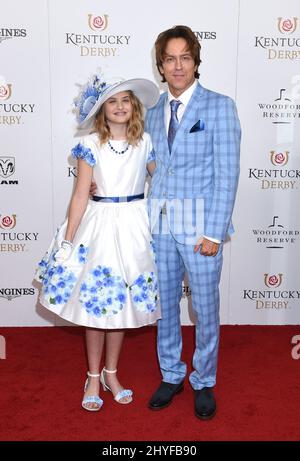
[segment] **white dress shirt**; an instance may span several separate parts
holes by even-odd
[[[171,113],[170,102],[175,99],[180,101],[181,103],[178,108],[177,113],[177,118],[179,122],[180,123],[183,116],[185,110],[191,97],[193,92],[195,89],[197,85],[197,80],[195,80],[193,84],[186,90],[181,94],[179,98],[175,98],[171,93],[169,89],[168,90],[168,95],[165,106],[165,122],[166,132],[168,133],[169,126],[171,115]]]
[[[197,80],[194,80],[193,84],[178,97],[177,98],[173,96],[168,88],[168,96],[166,100],[165,109],[165,123],[166,133],[168,134],[169,125],[171,116],[170,102],[175,99],[181,102],[177,110],[177,118],[180,124],[183,115],[186,108],[195,89],[197,85]],[[217,239],[203,235],[207,239],[215,243],[219,243],[221,242]]]

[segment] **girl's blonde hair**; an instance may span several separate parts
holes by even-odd
[[[143,106],[139,100],[131,90],[126,91],[129,95],[133,110],[132,111],[132,115],[128,123],[127,130],[127,140],[129,144],[133,145],[137,145],[142,138],[144,131],[143,110]],[[96,116],[94,126],[95,132],[97,132],[99,136],[101,145],[102,144],[106,143],[111,137],[110,129],[105,118],[104,103]]]

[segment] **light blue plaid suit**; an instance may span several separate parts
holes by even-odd
[[[150,133],[155,151],[157,167],[152,178],[149,200],[195,199],[204,198],[204,235],[223,241],[228,233],[232,232],[231,218],[236,194],[239,172],[240,126],[234,102],[228,97],[208,90],[198,84],[186,108],[175,137],[170,155],[165,126],[164,110],[167,97],[167,93],[162,94],[156,106],[147,112],[146,121],[146,130]],[[154,234],[161,297],[162,319],[158,321],[158,354],[163,381],[175,384],[181,382],[186,374],[186,364],[181,361],[182,342],[180,320],[180,303],[184,273],[187,272],[192,293],[193,310],[197,313],[196,332],[196,347],[193,358],[194,371],[190,374],[190,383],[194,389],[214,386],[216,379],[217,360],[219,337],[219,283],[222,264],[222,243],[216,257],[203,256],[193,252],[194,245],[186,243],[184,232],[178,235],[173,232],[172,225],[169,218],[170,233],[166,234]],[[155,216],[151,216],[151,222],[161,221],[164,217],[158,208]]]

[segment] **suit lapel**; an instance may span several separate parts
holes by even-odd
[[[164,160],[168,162],[169,162],[170,158],[168,142],[166,130],[165,125],[165,106],[167,97],[167,93],[168,92],[164,93],[160,101],[157,114],[157,124],[158,130],[157,128],[159,139],[159,143],[162,147],[162,151],[164,156]]]
[[[205,90],[202,86],[198,83],[193,93],[185,110],[181,121],[177,131],[175,137],[172,148],[171,157],[174,155],[178,146],[181,137],[187,128],[191,128],[192,124],[195,123],[194,118],[193,119],[194,114],[198,108],[203,94]]]

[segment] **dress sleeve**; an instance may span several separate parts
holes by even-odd
[[[147,160],[147,164],[155,160],[155,152],[153,148],[152,149],[148,154]]]
[[[148,134],[147,145],[147,164],[155,160],[156,158],[155,153],[150,136]]]
[[[85,138],[82,138],[78,144],[71,150],[72,157],[85,160],[88,165],[92,167],[96,166],[96,156],[94,143],[90,140]]]

